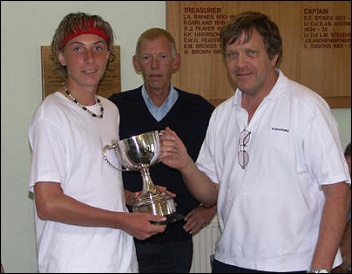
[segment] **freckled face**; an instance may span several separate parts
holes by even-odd
[[[62,53],[60,53],[59,58],[61,64],[67,67],[67,71],[70,79],[80,85],[97,85],[103,76],[106,69],[108,59],[110,52],[104,39],[99,36],[92,34],[83,34],[74,38],[67,43]]]

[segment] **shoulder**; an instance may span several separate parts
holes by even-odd
[[[277,98],[283,103],[299,108],[308,112],[314,112],[319,109],[320,110],[330,110],[329,106],[323,97],[319,94],[308,87],[302,84],[288,78],[280,71],[280,75],[272,93],[273,99]]]
[[[117,109],[117,106],[110,100],[104,97],[98,95],[98,97],[101,101],[104,107],[104,108]]]
[[[62,128],[67,120],[66,116],[70,108],[70,101],[66,99],[64,95],[59,92],[55,92],[47,96],[40,104],[36,109],[34,113],[30,125],[30,129],[36,125],[45,125],[45,127],[54,127],[52,128],[58,127]]]
[[[112,94],[108,99],[116,104],[117,103],[137,97],[141,94],[141,86],[139,87],[131,90],[123,91],[116,93]]]
[[[322,96],[316,92],[305,86],[299,83],[292,80],[288,80],[287,89],[287,93],[286,93],[290,98],[289,100],[294,103],[295,102],[300,105],[304,106],[308,109],[312,110],[317,109],[321,109],[330,110],[330,108],[328,104]]]
[[[64,95],[59,92],[55,92],[47,96],[40,104],[36,109],[36,113],[41,113],[45,112],[46,116],[51,115],[55,116],[59,113],[64,111],[66,104],[67,106],[67,101],[64,96]]]
[[[207,100],[202,96],[199,94],[189,92],[182,90],[178,88],[175,88],[176,92],[177,90],[179,94],[179,98],[184,102],[187,102],[194,105],[195,106],[203,106],[213,110],[214,108],[214,106]]]

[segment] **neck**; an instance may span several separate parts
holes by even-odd
[[[83,105],[71,94],[69,90],[65,85],[65,83],[63,83],[63,88],[65,92],[66,95],[78,106],[83,110],[87,112],[87,113],[93,117],[99,118],[103,118],[104,108],[102,104],[100,99],[95,96],[95,101],[93,105],[97,103],[99,105],[100,109],[100,113],[99,115],[94,113],[90,110],[86,107],[88,106]]]
[[[167,90],[157,90],[159,91],[153,90],[151,91],[147,90],[147,93],[149,97],[152,101],[154,105],[158,107],[162,106],[167,97],[168,97],[169,93],[169,89]]]

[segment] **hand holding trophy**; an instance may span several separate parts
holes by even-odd
[[[140,171],[143,181],[143,186],[141,196],[137,199],[132,208],[134,212],[148,212],[157,215],[167,216],[166,223],[176,222],[184,217],[177,213],[175,204],[173,198],[172,198],[164,192],[162,192],[154,185],[150,176],[149,169],[151,167],[159,162],[160,148],[159,132],[156,130],[137,135],[121,140],[113,141],[111,145],[105,145],[103,148],[103,157],[106,162],[114,168],[121,171]],[[114,150],[116,155],[124,169],[122,169],[114,165],[109,159],[107,154],[108,150]]]

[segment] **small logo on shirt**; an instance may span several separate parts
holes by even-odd
[[[271,127],[272,130],[277,131],[289,132],[289,129],[275,127]]]

